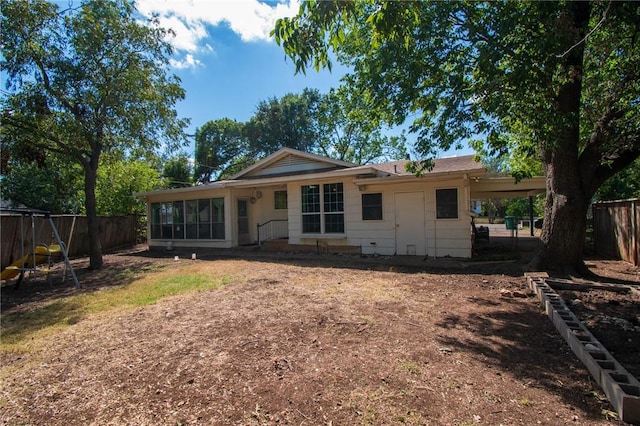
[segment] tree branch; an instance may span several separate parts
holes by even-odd
[[[564,57],[581,44],[586,42],[587,38],[591,36],[607,18],[610,9],[613,2],[610,0],[601,20],[596,24],[592,30],[588,33],[579,41],[572,46],[566,51],[562,54],[556,55],[559,59]]]

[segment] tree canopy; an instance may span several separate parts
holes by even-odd
[[[632,163],[640,154],[640,47],[640,4],[635,2],[453,2],[359,0],[352,2],[328,1],[303,1],[298,16],[279,20],[273,32],[276,40],[292,59],[298,72],[331,65],[329,51],[334,50],[338,60],[354,70],[347,83],[375,108],[370,112],[377,118],[396,125],[411,117],[411,129],[418,137],[417,151],[427,159],[439,150],[456,147],[469,140],[486,155],[506,154],[515,159],[533,157],[540,161],[547,178],[547,196],[541,249],[533,265],[540,268],[562,269],[571,272],[585,270],[582,258],[586,227],[586,210],[597,189],[609,178]],[[529,162],[512,165],[512,172],[520,179],[533,171]]]
[[[193,182],[193,168],[187,154],[181,153],[166,160],[164,164],[162,175],[166,182],[166,186],[170,188],[176,188],[192,186]]]
[[[314,119],[321,96],[317,90],[306,89],[300,94],[289,93],[279,99],[275,97],[259,103],[253,116],[245,125],[245,134],[248,140],[250,150],[259,158],[271,154],[281,148],[286,147],[302,151],[311,152],[317,133]]]
[[[45,1],[2,0],[2,68],[6,72],[9,94],[3,98],[3,125],[8,127],[3,143],[17,144],[55,153],[68,162],[81,165],[84,171],[85,206],[88,219],[90,242],[90,268],[100,268],[102,264],[95,189],[101,154],[112,152],[125,152],[131,158],[139,158],[158,149],[172,150],[184,141],[183,130],[187,122],[178,118],[173,105],[185,96],[177,77],[167,73],[167,66],[172,50],[166,39],[170,34],[155,22],[140,24],[133,3],[123,0],[86,0],[77,7],[63,10],[56,4]]]
[[[368,110],[373,108],[356,94],[350,93],[345,86],[335,89],[331,89],[328,94],[322,96],[316,112],[317,130],[316,142],[313,151],[318,154],[344,161],[360,164],[366,164],[393,159],[403,159],[407,155],[406,144],[406,138],[404,132],[395,136],[384,135],[379,122],[372,121],[367,115]]]
[[[195,180],[200,183],[227,177],[284,147],[292,148],[358,164],[364,164],[385,160],[405,158],[407,152],[405,144],[406,140],[404,132],[394,136],[384,135],[379,124],[371,121],[364,112],[370,107],[356,96],[349,94],[345,87],[322,95],[318,90],[306,89],[300,94],[289,93],[280,98],[274,97],[259,103],[253,116],[245,123],[225,118],[209,121],[195,131]]]
[[[196,165],[194,173],[196,182],[205,183],[225,176],[229,170],[233,170],[239,158],[244,158],[242,154],[248,152],[249,146],[245,133],[245,124],[228,118],[209,121],[195,131],[195,157]]]

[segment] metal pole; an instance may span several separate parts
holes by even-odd
[[[32,241],[32,268],[35,269],[36,265],[36,256],[35,258],[36,252],[35,231],[35,219],[33,214],[30,214],[31,222],[32,238],[31,243]]]
[[[80,288],[81,286],[74,271],[67,254],[67,250],[59,235],[52,218],[49,216],[47,216],[51,225],[56,240],[60,246],[65,262],[65,263],[69,270],[74,280],[76,288]]]
[[[21,215],[20,217],[21,241],[21,254],[20,258],[23,259],[24,259],[24,247],[25,249],[24,240],[24,215]],[[23,261],[22,267],[24,268],[24,263]]]
[[[530,195],[528,198],[529,198],[529,206],[530,226],[530,236],[534,236],[534,222],[533,224],[534,218],[533,200],[533,196]]]

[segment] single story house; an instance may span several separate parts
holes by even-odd
[[[419,177],[405,170],[406,160],[361,166],[288,148],[283,148],[228,179],[191,187],[155,191],[135,194],[147,202],[148,224],[148,242],[150,247],[227,248],[261,243],[278,237],[295,246],[321,247],[327,250],[348,249],[367,255],[408,255],[438,257],[471,257],[472,249],[471,225],[472,201],[489,195],[524,196],[544,191],[544,178],[528,179],[517,184],[510,178],[488,179],[485,170],[473,155],[436,159],[434,168]]]

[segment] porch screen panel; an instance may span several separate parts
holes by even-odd
[[[173,239],[185,239],[185,229],[184,206],[184,201],[177,201],[173,203]]]
[[[161,203],[151,203],[151,239],[157,239],[162,237],[161,220]]]
[[[211,200],[212,212],[212,239],[225,239],[224,213],[224,198],[214,198]]]
[[[160,209],[161,219],[161,238],[166,239],[173,239],[173,203],[161,203]]]
[[[320,197],[320,185],[306,185],[301,187],[302,193],[302,233],[321,233]]]
[[[198,202],[198,239],[211,239],[211,199],[199,199]]]
[[[198,239],[198,200],[185,200],[186,218],[186,239]]]

